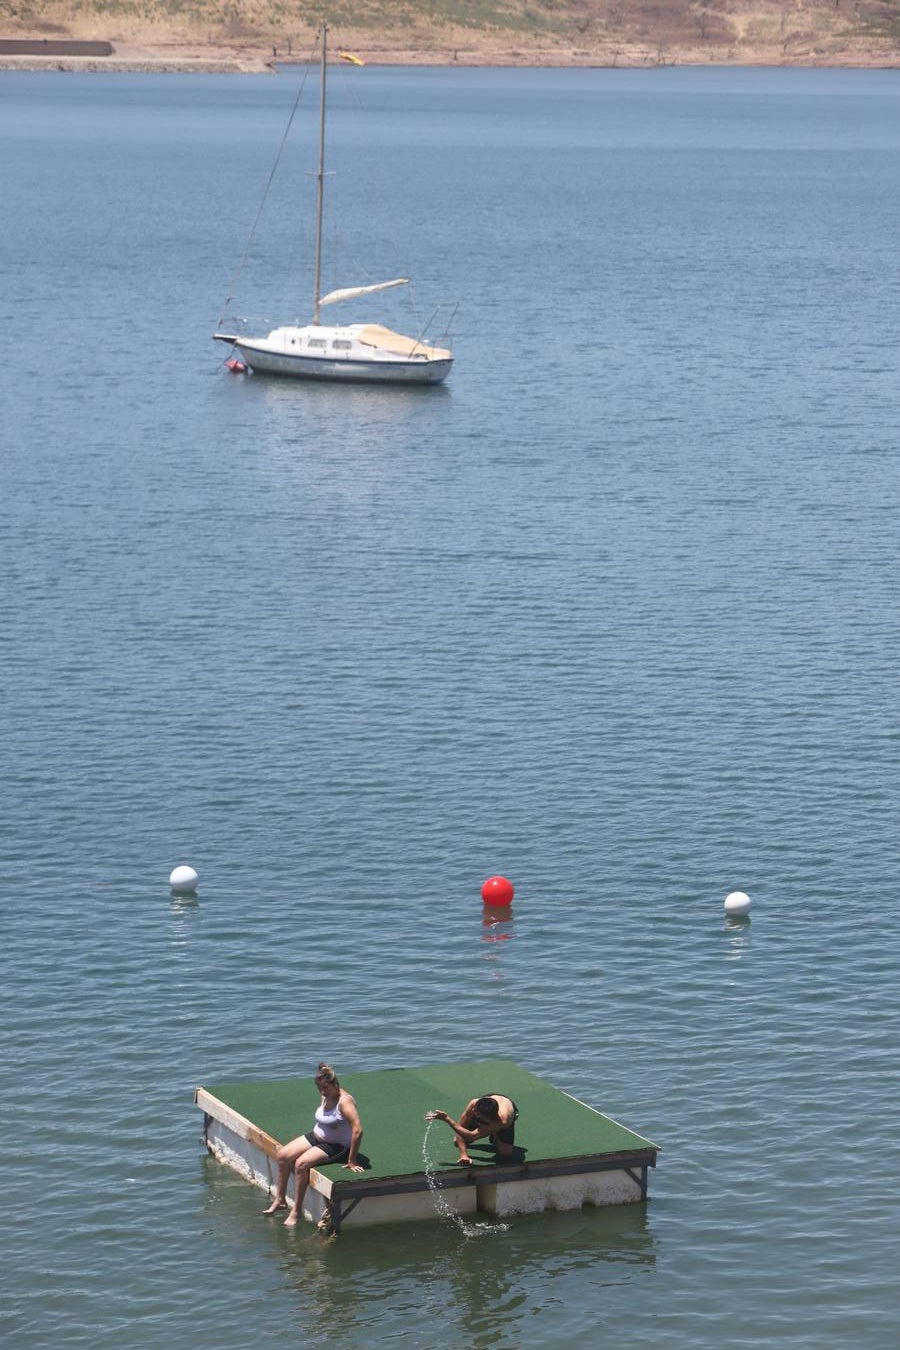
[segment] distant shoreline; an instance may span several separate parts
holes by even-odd
[[[866,50],[802,51],[788,54],[770,47],[744,48],[686,47],[661,50],[627,44],[587,49],[563,45],[534,45],[527,51],[488,41],[465,47],[409,46],[355,46],[365,64],[372,66],[552,69],[649,69],[676,66],[720,68],[751,68],[898,69],[900,57],[893,46]],[[280,66],[306,63],[307,56],[296,49],[204,42],[121,42],[109,39],[110,55],[84,55],[66,51],[67,41],[56,39],[51,45],[34,38],[32,52],[0,52],[0,70],[130,73],[274,73]],[[72,41],[72,49],[85,45]]]

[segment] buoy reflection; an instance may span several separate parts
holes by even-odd
[[[729,940],[725,959],[732,960],[740,960],[749,944],[748,940],[750,935],[751,923],[748,915],[729,915],[724,919],[723,932]]]
[[[482,925],[485,930],[482,936],[482,940],[489,943],[496,943],[510,940],[514,935],[512,931],[513,925],[513,920],[508,906],[497,907],[485,905],[483,909]]]

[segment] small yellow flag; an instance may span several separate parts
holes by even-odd
[[[365,61],[350,53],[345,51],[340,51],[339,55],[341,59],[357,66],[365,66]]]

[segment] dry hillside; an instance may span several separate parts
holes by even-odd
[[[335,0],[326,7],[334,41],[372,62],[396,62],[524,65],[643,65],[671,63],[892,66],[900,59],[900,0],[417,0]],[[322,12],[321,5],[269,0],[0,0],[0,37],[105,39],[115,46],[113,61],[133,64],[217,62],[253,68],[277,58],[307,56]]]

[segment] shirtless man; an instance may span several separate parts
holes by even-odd
[[[506,1158],[512,1155],[515,1137],[515,1123],[518,1117],[517,1107],[511,1099],[501,1094],[489,1094],[469,1101],[457,1122],[447,1112],[440,1110],[429,1111],[425,1117],[427,1121],[440,1120],[448,1124],[454,1133],[454,1141],[460,1153],[458,1161],[460,1165],[471,1165],[472,1161],[468,1154],[468,1145],[482,1138],[488,1138],[499,1158]]]

